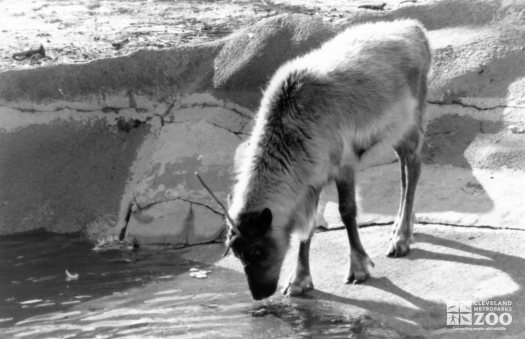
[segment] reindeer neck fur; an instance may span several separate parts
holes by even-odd
[[[267,207],[272,211],[273,217],[272,228],[286,228],[290,226],[290,221],[299,204],[306,198],[315,172],[315,162],[322,159],[314,159],[312,150],[313,128],[309,128],[304,120],[297,117],[301,108],[294,105],[293,98],[288,97],[291,87],[296,86],[277,76],[270,84],[264,95],[245,154],[244,158],[237,171],[236,183],[234,187],[230,212],[234,220],[242,213],[262,210]]]

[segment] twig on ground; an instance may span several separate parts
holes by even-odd
[[[38,49],[32,49],[25,51],[13,54],[11,57],[17,61],[22,61],[32,57],[32,56],[36,55],[40,55],[39,59],[45,57],[45,50],[42,44]]]
[[[386,5],[386,3],[382,3],[381,5],[377,5],[367,4],[358,6],[358,8],[368,9],[373,10],[384,11],[384,9]]]

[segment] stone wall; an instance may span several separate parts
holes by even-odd
[[[142,243],[196,244],[220,239],[224,223],[221,210],[195,179],[194,172],[198,170],[223,202],[231,185],[231,167],[236,147],[248,135],[265,83],[283,62],[318,46],[343,28],[329,26],[314,17],[296,15],[270,18],[214,43],[157,51],[141,51],[127,57],[102,60],[80,65],[68,65],[0,73],[0,235],[42,229],[55,232],[80,232],[93,240],[109,235],[123,234]],[[520,222],[521,215],[507,212],[518,204],[501,206],[481,182],[488,171],[525,169],[524,135],[517,132],[524,127],[525,30],[523,26],[524,10],[518,1],[442,1],[403,7],[387,13],[357,11],[348,23],[408,17],[420,19],[428,28],[434,55],[434,66],[426,118],[428,132],[423,157],[433,177],[424,177],[420,194],[422,219],[428,222],[489,223],[501,220],[510,224]],[[397,173],[389,165],[363,171],[361,191],[369,192],[360,197],[361,223],[391,222],[396,209]],[[435,178],[442,174],[447,178],[464,178],[441,191],[443,197],[464,192],[472,209],[451,206],[449,216],[435,213],[437,201],[423,196],[436,196]],[[325,214],[330,226],[341,226],[334,214],[333,193],[328,189]],[[373,164],[389,163],[395,159],[390,156]],[[508,196],[519,197],[519,192],[506,190]],[[480,218],[470,218],[469,214],[486,215]],[[396,198],[384,201],[385,194]],[[377,177],[387,178],[378,184]]]

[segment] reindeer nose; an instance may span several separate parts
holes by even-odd
[[[274,282],[264,283],[249,284],[250,291],[254,300],[261,300],[265,298],[269,297],[274,294],[277,288],[277,281]]]

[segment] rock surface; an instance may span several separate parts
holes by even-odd
[[[224,202],[229,189],[231,168],[235,147],[246,137],[263,88],[275,69],[286,60],[316,47],[343,27],[329,27],[318,18],[299,15],[269,18],[216,42],[161,51],[140,51],[130,56],[98,61],[82,65],[69,65],[0,73],[1,164],[0,191],[0,234],[9,234],[41,228],[58,232],[82,232],[92,239],[125,232],[128,239],[144,243],[192,244],[213,241],[221,236],[223,224],[222,211],[195,180],[193,173],[199,171]],[[468,1],[440,0],[406,5],[385,12],[357,11],[348,17],[348,23],[407,17],[419,19],[428,27],[434,58],[434,64],[426,117],[427,137],[424,149],[425,169],[418,193],[417,216],[421,222],[524,229],[523,203],[525,195],[517,186],[525,166],[525,134],[514,132],[525,127],[524,5],[517,1]],[[397,208],[398,185],[396,165],[367,168],[363,166],[360,201],[361,223],[390,223]],[[330,227],[340,227],[334,197],[328,190],[325,214]],[[371,161],[373,165],[387,164],[395,159],[392,155]]]
[[[234,35],[227,41],[215,60],[214,65],[215,71],[213,79],[213,84],[218,93],[225,91],[228,97],[252,109],[256,109],[260,90],[264,87],[278,67],[285,62],[320,46],[325,41],[334,36],[333,28],[324,24],[319,20],[301,14],[267,19],[260,22],[252,27],[244,29]]]

